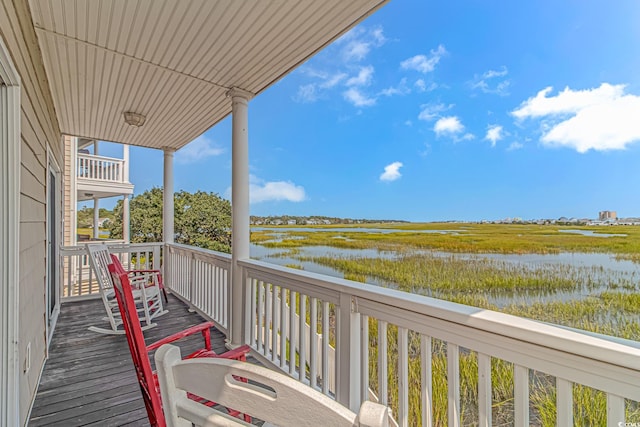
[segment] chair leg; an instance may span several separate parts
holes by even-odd
[[[165,303],[168,304],[168,295],[166,290],[163,286],[162,288],[162,291],[164,298]]]

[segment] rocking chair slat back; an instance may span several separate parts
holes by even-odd
[[[166,426],[163,413],[160,395],[155,383],[153,372],[150,363],[139,318],[128,275],[117,260],[115,256],[111,255],[113,263],[108,266],[113,282],[116,299],[122,315],[122,319],[130,351],[141,391],[151,426],[156,427],[162,427]]]

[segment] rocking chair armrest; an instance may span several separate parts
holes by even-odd
[[[160,288],[164,288],[163,282],[162,275],[161,271],[156,269],[145,269],[143,270],[130,270],[129,269],[128,274],[136,276],[137,275],[144,275],[145,277],[149,277],[149,276],[153,277],[155,275],[156,280],[160,287]]]
[[[191,327],[177,333],[171,335],[162,339],[151,344],[146,347],[147,352],[155,350],[164,344],[170,343],[180,339],[194,334],[200,332],[202,333],[205,340],[207,346],[207,350],[210,350],[210,328],[215,328],[215,324],[212,322],[204,322],[204,323],[197,325]]]
[[[213,352],[209,352],[203,353],[197,357],[215,357],[227,359],[231,360],[246,361],[246,356],[250,351],[250,347],[246,344],[241,346],[223,353],[219,353],[217,354]]]
[[[145,269],[137,270],[133,269],[135,270],[129,270],[128,273],[154,273],[161,274],[161,271],[157,269]]]

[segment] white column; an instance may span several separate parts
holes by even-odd
[[[99,198],[94,198],[94,210],[93,215],[94,213],[93,226],[93,235],[94,239],[98,239],[99,237]]]
[[[123,200],[122,234],[125,243],[130,243],[130,216],[129,195],[124,195]],[[123,182],[129,182],[129,145],[125,144],[123,146]]]
[[[163,239],[165,243],[174,243],[174,190],[173,167],[174,149],[164,148],[164,166],[163,199]]]
[[[130,243],[130,208],[129,201],[130,203],[129,195],[124,195],[123,200],[122,228],[122,236],[125,243]]]
[[[70,205],[70,224],[67,225],[70,231],[70,238],[68,244],[72,246],[77,245],[77,209],[78,205],[77,198],[77,173],[78,161],[77,157],[78,151],[78,137],[71,137],[71,151],[70,155],[71,159],[70,184],[71,185],[69,207]]]
[[[228,345],[233,348],[244,344],[244,291],[243,274],[237,261],[249,258],[249,169],[248,146],[248,102],[252,95],[248,92],[234,87],[227,94],[232,100],[232,268],[231,277],[232,281],[231,298],[231,341]]]
[[[99,236],[99,224],[98,226],[99,218],[99,200],[98,198],[94,198],[94,209],[93,232],[93,238],[98,240]],[[94,155],[98,156],[99,154],[99,150],[98,141],[94,141],[93,146],[94,144]]]

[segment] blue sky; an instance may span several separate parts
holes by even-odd
[[[640,25],[640,1],[455,1],[393,0],[386,6],[249,103],[249,124],[252,215],[317,215],[421,221],[520,218],[596,217],[599,210],[616,210],[619,216],[640,216]],[[229,117],[176,154],[175,189],[212,191],[229,198],[231,179],[231,122]],[[131,178],[137,193],[162,184],[162,152],[131,147]],[[101,152],[119,154],[121,149],[104,145]]]

